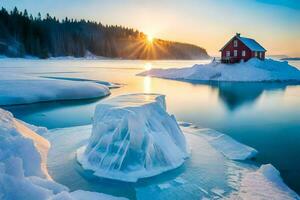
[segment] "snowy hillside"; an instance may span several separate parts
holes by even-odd
[[[67,80],[62,80],[30,76],[12,73],[2,72],[0,75],[0,105],[9,105],[20,104],[33,103],[45,101],[62,100],[80,99],[97,98],[106,96],[110,94],[109,88],[101,84],[85,81],[84,82]]]
[[[70,193],[68,188],[51,180],[46,168],[47,155],[50,145],[48,141],[30,129],[21,122],[15,119],[12,114],[4,110],[0,109],[0,191],[0,199],[9,200],[22,200],[26,199],[35,200],[48,200],[52,199],[61,200],[86,200],[91,199],[100,200],[113,199],[111,200],[124,199],[103,194],[92,192],[78,190]],[[29,126],[35,129],[33,125]]]
[[[97,106],[94,116],[94,120],[92,134],[88,145],[78,151],[77,157],[83,168],[93,170],[97,176],[126,181],[129,182],[135,182],[141,178],[150,177],[178,167],[184,162],[188,155],[185,138],[178,125],[173,115],[169,115],[166,111],[164,96],[152,94],[130,94],[116,97],[112,99],[105,100]]]
[[[208,64],[196,65],[189,68],[159,69],[154,69],[137,74],[143,76],[149,76],[170,79],[174,79],[192,81],[237,81],[241,82],[282,81],[293,81],[300,82],[300,71],[296,68],[288,64],[288,62],[281,62],[269,59],[262,61],[258,59],[254,58],[245,63],[231,64],[223,64],[215,62],[212,62]]]

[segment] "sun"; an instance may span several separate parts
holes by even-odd
[[[153,43],[154,39],[153,35],[149,34],[148,33],[147,38],[148,43]]]

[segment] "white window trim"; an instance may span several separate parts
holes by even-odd
[[[230,51],[226,51],[226,57],[230,57]]]
[[[242,52],[242,57],[245,57],[246,55],[246,51],[244,49]]]
[[[238,55],[238,51],[236,50],[234,50],[234,57],[237,57]]]

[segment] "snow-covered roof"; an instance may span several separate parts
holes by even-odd
[[[252,51],[261,51],[265,52],[266,50],[265,48],[261,46],[258,42],[253,39],[244,37],[241,37],[238,33],[237,35],[230,39],[220,50],[221,51],[235,38],[237,38],[243,43]]]
[[[249,50],[256,51],[265,51],[267,50],[263,48],[258,42],[253,39],[244,37],[236,37],[239,39],[249,48],[251,49]]]

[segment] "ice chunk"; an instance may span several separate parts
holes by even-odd
[[[300,197],[285,184],[280,176],[280,173],[270,164],[262,165],[257,171],[248,173],[245,176],[242,180],[240,189],[237,194],[232,195],[237,196],[242,199],[268,199],[279,200],[286,199],[284,200],[300,199]]]
[[[93,170],[95,175],[97,176],[131,182],[135,182],[141,178],[150,177],[178,167],[183,164],[188,155],[185,138],[178,125],[173,115],[169,115],[166,111],[165,100],[164,96],[155,94],[132,94],[121,96],[106,100],[97,106],[95,112],[92,133],[91,137],[87,146],[77,151],[77,159],[85,169]]]
[[[110,94],[108,87],[98,83],[83,81],[60,80],[47,78],[35,77],[25,75],[9,73],[0,72],[0,105],[5,105],[22,104],[40,102],[45,101],[62,100],[81,99],[96,98],[106,96]]]
[[[206,128],[201,128],[191,125],[187,126],[182,126],[181,128],[184,132],[188,133],[195,134],[203,138],[212,146],[226,157],[229,159],[234,160],[243,160],[250,159],[256,156],[258,152],[253,148],[243,144],[235,140],[229,136],[212,129]],[[181,122],[185,125],[187,124],[185,123]]]
[[[216,149],[229,159],[236,160],[243,160],[250,159],[256,156],[258,152],[253,148],[243,144],[233,139],[229,136],[221,133],[212,129],[200,129],[205,139]]]
[[[146,76],[150,76],[162,78],[173,79],[179,79],[193,81],[231,81],[248,82],[271,81],[295,81],[300,82],[300,71],[296,68],[290,65],[286,61],[284,62],[276,61],[271,59],[267,59],[263,61],[253,58],[247,62],[232,64],[231,65],[213,62],[209,63],[210,64],[195,65],[189,68],[158,69],[154,69],[140,73],[137,75]]]

